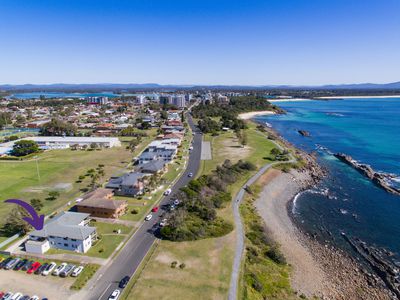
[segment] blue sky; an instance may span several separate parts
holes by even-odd
[[[113,1],[89,0],[85,1],[61,0],[36,1],[0,0],[0,84],[43,83],[147,83],[151,82],[165,84],[238,84],[251,85],[284,84],[318,84],[372,82],[384,83],[400,80],[400,0],[394,0],[233,0],[147,0]]]

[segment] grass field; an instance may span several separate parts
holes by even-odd
[[[38,198],[43,200],[45,206],[40,213],[48,214],[69,201],[73,200],[81,193],[79,189],[87,186],[89,179],[85,179],[82,183],[75,183],[80,175],[84,175],[88,169],[95,168],[100,164],[104,164],[105,175],[102,180],[106,180],[111,175],[128,164],[131,159],[132,154],[123,147],[91,151],[53,150],[42,153],[37,156],[37,160],[17,161],[0,161],[0,199],[17,198],[27,201],[33,198]],[[0,219],[4,220],[7,213],[12,207],[11,205],[0,204]],[[60,193],[60,197],[52,201],[45,200],[51,190],[58,190]]]
[[[207,239],[190,242],[177,242],[161,241],[133,288],[128,294],[127,299],[142,299],[149,295],[157,299],[226,299],[229,285],[235,246],[235,231],[226,236],[214,239]],[[212,141],[212,160],[202,162],[202,166],[198,175],[207,174],[226,159],[230,159],[234,163],[240,159],[251,161],[259,167],[270,161],[266,158],[274,144],[255,130],[255,124],[249,123],[249,129],[247,129],[248,143],[244,148],[240,146],[233,132],[225,132],[215,137],[205,136],[205,140]],[[250,173],[228,188],[233,196],[253,173]],[[230,204],[225,208],[218,211],[219,215],[233,222],[232,210]],[[176,269],[171,267],[171,263],[177,261]],[[186,264],[183,270],[178,266],[182,263]]]

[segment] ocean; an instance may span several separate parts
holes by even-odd
[[[328,170],[328,175],[315,187],[298,195],[290,208],[294,219],[303,231],[311,234],[323,241],[328,241],[354,255],[354,249],[344,236],[363,241],[367,245],[391,251],[393,261],[399,260],[400,246],[400,196],[389,193],[377,186],[351,167],[335,158],[332,154],[340,152],[351,156],[360,162],[368,164],[375,170],[400,175],[400,98],[365,98],[328,101],[281,102],[276,104],[288,112],[284,115],[256,117],[257,121],[270,123],[284,138],[299,148],[311,152],[316,152],[319,163]],[[297,130],[307,130],[311,137],[302,137]],[[398,176],[391,184],[399,185],[400,181]]]

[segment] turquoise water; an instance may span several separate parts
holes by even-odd
[[[94,97],[98,97],[103,96],[112,98],[113,97],[118,97],[119,95],[110,92],[96,93],[75,93],[53,92],[31,92],[29,93],[20,93],[14,94],[7,98],[14,98],[23,100],[28,99],[39,99],[41,95],[42,96],[46,98],[73,98]]]
[[[257,118],[258,121],[271,123],[274,128],[284,137],[296,146],[309,152],[316,151],[319,163],[328,169],[329,175],[316,187],[300,195],[296,200],[292,208],[294,218],[303,230],[316,235],[325,240],[331,240],[339,246],[348,249],[349,245],[345,242],[340,233],[344,232],[351,237],[357,237],[371,245],[382,247],[393,251],[398,255],[400,251],[400,197],[386,192],[369,181],[356,171],[333,157],[331,153],[342,152],[350,155],[355,159],[371,165],[373,169],[400,175],[400,98],[384,99],[371,99],[350,99],[334,101],[308,101],[279,103],[288,113],[284,115]],[[311,132],[311,137],[307,138],[297,133],[299,129]]]

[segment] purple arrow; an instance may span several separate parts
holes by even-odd
[[[43,229],[44,223],[44,215],[39,215],[31,205],[21,200],[17,199],[9,199],[4,201],[7,203],[13,203],[22,206],[32,217],[33,218],[27,217],[23,217],[23,220],[30,224],[31,225],[37,230],[39,230]]]

